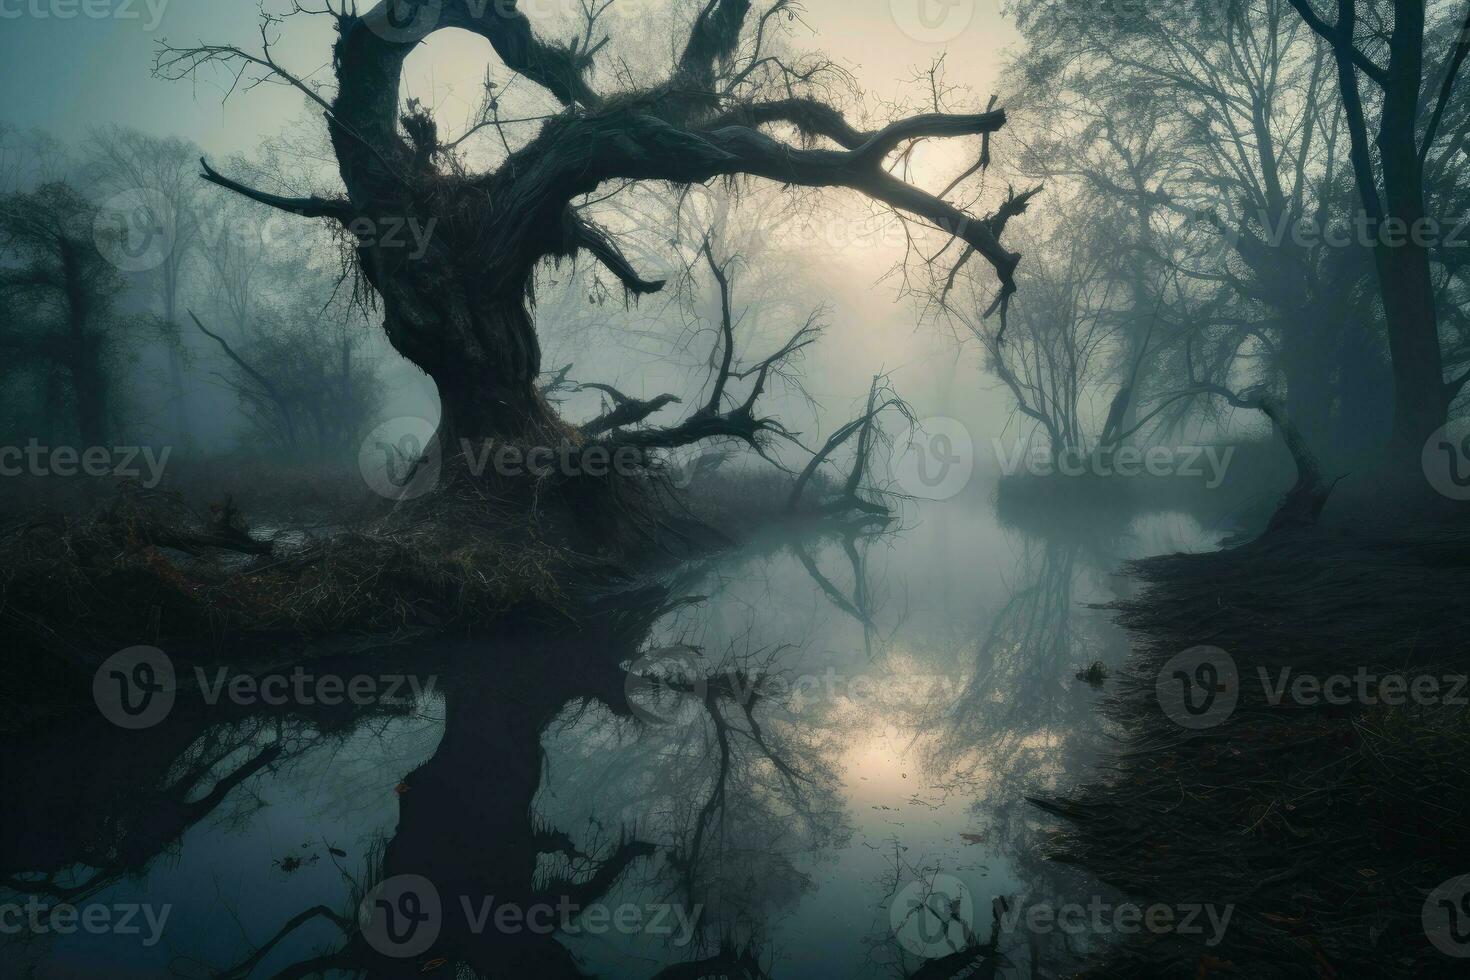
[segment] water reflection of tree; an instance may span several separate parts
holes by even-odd
[[[764,946],[768,922],[790,908],[813,887],[810,868],[847,839],[846,810],[830,760],[836,755],[834,739],[791,714],[782,696],[782,664],[792,647],[751,648],[749,635],[733,639],[723,651],[703,657],[699,680],[692,684],[680,679],[668,683],[685,694],[685,710],[652,727],[603,715],[600,730],[582,725],[559,746],[573,755],[553,789],[561,801],[597,801],[572,810],[568,822],[606,820],[609,813],[638,826],[640,837],[656,842],[661,859],[638,884],[638,890],[660,902],[695,903],[702,907],[700,953],[714,955]]]
[[[1088,613],[1078,602],[1078,580],[1086,571],[1079,563],[1080,543],[1063,538],[1029,539],[1022,541],[1015,580],[1008,599],[993,618],[987,634],[980,640],[969,675],[940,725],[939,760],[949,768],[973,769],[982,765],[989,772],[1044,768],[1055,741],[1088,702],[1079,698],[1074,676],[1077,666],[1103,657],[1103,643]]]
[[[757,950],[770,904],[798,895],[807,885],[793,854],[828,845],[837,837],[834,778],[816,764],[800,734],[767,712],[762,670],[779,651],[731,650],[709,661],[707,674],[661,678],[664,693],[683,694],[687,703],[667,724],[647,727],[629,714],[626,667],[641,669],[641,649],[653,621],[669,607],[650,594],[637,609],[623,608],[564,636],[528,635],[501,671],[481,672],[446,689],[448,713],[444,738],[434,757],[406,778],[400,826],[385,850],[381,875],[418,874],[430,878],[444,895],[488,895],[526,907],[562,901],[583,907],[636,893],[703,913],[692,962],[667,967],[660,975],[759,975]],[[446,958],[483,975],[582,976],[582,966],[556,936],[475,932],[446,907],[444,931],[426,959]],[[588,803],[579,820],[554,813],[542,794]],[[373,975],[409,975],[422,965],[417,961],[373,965]],[[372,957],[349,943],[347,959]]]
[[[1044,819],[1027,797],[1055,788],[1059,781],[1087,770],[1100,737],[1094,686],[1078,676],[1080,669],[1097,661],[1115,670],[1127,652],[1127,641],[1105,612],[1089,605],[1104,598],[1093,591],[1096,581],[1119,561],[1119,536],[1099,533],[1078,534],[1075,528],[1021,539],[1016,574],[1009,595],[978,642],[973,665],[957,696],[933,725],[929,763],[933,770],[955,773],[954,782],[973,792],[972,814],[988,852],[1004,860],[1023,885],[1021,894],[1007,896],[1015,913],[1030,905],[1086,901],[1101,890],[1068,868],[1047,861],[1039,846]],[[1076,965],[1089,939],[1057,930],[1039,933],[1020,929],[1001,938],[998,949],[1007,971],[1044,977]],[[912,878],[924,869],[910,869]]]
[[[359,727],[406,716],[414,707],[407,702],[243,707],[224,699],[212,705],[184,695],[164,722],[142,731],[122,731],[99,717],[65,717],[56,725],[29,728],[10,737],[4,767],[5,793],[4,820],[0,822],[0,889],[24,896],[43,896],[51,902],[80,906],[130,877],[142,877],[161,860],[176,854],[187,831],[210,820],[222,825],[243,826],[262,805],[250,788],[255,777],[295,765],[313,751],[342,743]],[[353,670],[351,663],[338,662],[338,669]]]
[[[891,539],[894,529],[865,525],[845,528],[836,536],[841,546],[841,552],[846,561],[850,586],[845,591],[835,577],[823,570],[809,543],[801,538],[793,541],[790,547],[812,580],[833,605],[858,622],[863,629],[865,647],[869,660],[873,660],[881,651],[883,645],[898,629],[906,615],[903,610],[896,609],[879,581],[875,580],[870,568],[869,555],[874,545]],[[879,626],[877,616],[881,610],[892,624],[886,637]]]
[[[669,621],[668,590],[652,589],[607,603],[566,629],[519,628],[445,655],[448,665],[438,669],[445,716],[440,744],[423,764],[402,776],[397,827],[364,867],[343,868],[347,897],[339,907],[287,908],[240,961],[216,969],[216,976],[244,977],[293,954],[281,975],[365,974],[377,977],[409,976],[437,963],[458,975],[582,976],[587,968],[565,936],[471,928],[459,911],[457,896],[495,896],[495,904],[667,902],[705,910],[695,946],[636,954],[655,963],[640,976],[761,975],[771,927],[813,887],[813,870],[848,838],[847,811],[833,767],[846,748],[841,724],[818,724],[783,696],[785,675],[807,664],[806,651],[757,636],[671,637],[675,643],[706,639],[699,673],[664,678],[663,691],[682,700],[664,725],[634,718],[626,694],[629,669],[639,670],[655,624]],[[1081,603],[1087,548],[1075,541],[1038,539],[1025,542],[1014,592],[976,647],[973,674],[935,730],[934,770],[959,770],[975,777],[992,845],[1008,854],[1033,889],[1063,889],[1065,881],[1034,857],[1029,843],[1036,819],[1023,800],[1082,748],[1070,733],[1093,697],[1072,675],[1104,643]],[[182,736],[160,729],[132,772],[173,773],[167,786],[190,784],[172,801],[140,793],[131,805],[99,781],[76,806],[137,827],[125,848],[136,871],[208,813],[250,816],[250,775],[300,759],[325,739],[375,723],[374,716],[316,720],[258,711]],[[357,904],[377,882],[407,874],[427,876],[446,899],[444,928],[430,952],[401,961],[378,954],[358,931]],[[870,644],[894,617],[867,565],[873,537],[852,535],[820,543],[781,541],[772,553],[797,548],[822,598],[859,625]],[[323,952],[301,956],[309,924],[330,923],[342,937]],[[91,749],[77,743],[54,758],[86,758]],[[6,864],[37,876],[43,862]],[[57,840],[108,837],[95,828]],[[126,862],[96,853],[95,862],[110,869]],[[14,855],[21,842],[8,828],[3,837]],[[48,859],[56,870],[82,849]]]
[[[685,976],[762,976],[765,923],[772,910],[790,906],[810,885],[804,858],[842,841],[845,830],[835,775],[823,762],[831,753],[766,689],[785,648],[758,650],[736,644],[707,659],[708,675],[665,680],[664,692],[682,696],[685,705],[668,725],[648,725],[635,718],[627,693],[629,670],[639,671],[652,624],[671,609],[665,590],[654,588],[604,603],[568,628],[514,627],[479,644],[435,654],[444,715],[438,748],[400,781],[398,825],[359,865],[331,853],[346,886],[342,905],[279,909],[279,919],[233,963],[203,968],[215,977],[245,978],[271,966],[283,978],[330,975],[408,976],[445,966],[447,975],[583,977],[585,967],[557,933],[497,930],[469,919],[458,897],[493,896],[495,905],[589,907],[614,895],[704,908],[696,943],[685,950],[662,949],[648,973],[670,980]],[[332,739],[402,736],[374,728],[381,714],[372,708],[325,718],[288,710],[196,709],[180,703],[166,724],[141,733],[78,728],[64,745],[37,741],[24,767],[6,766],[14,787],[32,802],[9,802],[0,853],[8,884],[75,902],[126,875],[142,875],[193,826],[211,815],[248,824],[258,804],[250,780],[288,765],[336,766]],[[443,898],[443,926],[431,950],[408,959],[385,956],[360,932],[357,907],[378,883],[406,874],[428,878]],[[40,791],[46,768],[93,758],[97,767],[52,792]],[[302,953],[325,922],[342,937],[328,948]],[[586,801],[583,820],[567,819],[556,799]],[[202,965],[183,957],[174,966],[197,974]],[[77,864],[93,868],[91,875],[69,876]]]
[[[7,788],[4,829],[0,836],[0,870],[4,886],[78,903],[125,876],[141,872],[150,862],[176,846],[186,830],[207,818],[244,820],[256,804],[248,792],[238,792],[257,774],[291,764],[311,749],[346,736],[355,725],[374,717],[402,716],[409,706],[380,704],[354,709],[349,722],[336,707],[323,714],[307,710],[269,710],[253,713],[221,704],[214,707],[181,704],[163,724],[142,731],[124,732],[98,718],[56,729],[43,728],[12,736],[4,769]]]

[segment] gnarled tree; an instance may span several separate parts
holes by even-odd
[[[537,390],[542,359],[529,299],[537,264],[585,253],[607,268],[633,296],[658,291],[664,283],[642,278],[610,232],[593,224],[576,204],[609,182],[663,181],[684,185],[746,175],[801,187],[847,188],[943,230],[989,262],[1000,279],[994,308],[1003,311],[1020,257],[1002,246],[996,225],[895,176],[885,163],[915,140],[990,135],[1005,125],[1004,111],[914,114],[868,132],[850,123],[803,71],[788,65],[768,47],[777,22],[796,11],[794,0],[777,0],[756,14],[751,0],[701,0],[691,30],[667,78],[615,94],[593,87],[591,70],[607,39],[598,40],[597,19],[607,5],[586,3],[587,31],[567,45],[542,39],[514,2],[486,3],[481,0],[387,0],[366,13],[326,0],[319,13],[336,18],[335,93],[321,94],[275,61],[270,41],[282,18],[266,18],[259,52],[228,46],[162,47],[155,70],[161,77],[182,78],[207,65],[226,65],[248,83],[264,78],[293,85],[324,110],[345,196],[285,197],[249,187],[204,165],[204,179],[281,210],[337,223],[356,239],[357,266],[382,300],[385,330],[394,347],[434,379],[442,404],[439,443],[492,439],[536,443],[576,437]],[[432,116],[399,96],[404,61],[425,38],[452,27],[486,38],[505,67],[545,90],[561,107],[540,123],[539,133],[486,173],[451,164]],[[382,232],[409,220],[434,231],[421,256],[394,246]]]

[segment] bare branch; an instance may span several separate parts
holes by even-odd
[[[291,198],[273,194],[252,188],[219,174],[201,157],[199,162],[203,170],[202,179],[232,191],[254,201],[285,212],[312,218],[330,218],[346,224],[351,220],[352,208],[347,200],[316,197]]]
[[[277,408],[286,427],[290,444],[294,447],[297,440],[296,431],[290,405],[273,383],[239,355],[225,339],[207,329],[193,312],[189,309],[188,314],[200,331],[218,344],[230,360],[261,387]]]
[[[1462,65],[1470,51],[1470,6],[1467,6],[1466,17],[1449,62],[1437,103],[1425,133],[1419,155],[1419,164],[1423,166],[1436,139],[1439,127]]]
[[[569,234],[575,247],[589,252],[621,281],[627,290],[636,295],[645,295],[659,292],[666,284],[666,280],[648,280],[641,277],[608,234],[596,224],[569,208],[568,212]]]
[[[613,408],[597,418],[581,426],[581,432],[586,436],[594,436],[619,428],[640,423],[669,405],[682,403],[682,399],[670,394],[664,394],[648,400],[637,399],[626,395],[609,385],[598,383],[588,383],[579,386],[577,390],[597,390],[606,393],[614,404]]]
[[[1386,86],[1388,82],[1388,73],[1358,49],[1347,25],[1350,21],[1341,17],[1336,25],[1329,25],[1314,11],[1310,0],[1288,0],[1311,29],[1330,44],[1366,75],[1381,86]],[[1356,0],[1339,0],[1340,9],[1343,3],[1350,3]]]

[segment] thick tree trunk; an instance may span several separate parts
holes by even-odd
[[[747,0],[714,0],[698,18],[673,77],[609,101],[587,79],[602,44],[578,38],[568,45],[544,41],[517,5],[447,0],[432,4],[376,4],[361,14],[340,14],[332,63],[338,86],[329,103],[303,81],[234,48],[161,49],[157,70],[163,76],[191,74],[203,63],[241,59],[266,67],[325,109],[345,196],[285,197],[247,187],[204,166],[204,179],[279,210],[335,222],[356,239],[359,269],[384,302],[385,330],[395,348],[434,379],[443,407],[438,443],[457,459],[461,440],[555,447],[582,436],[557,418],[537,389],[542,359],[528,306],[530,284],[537,263],[589,254],[635,296],[659,291],[665,283],[641,277],[610,234],[577,209],[576,202],[611,182],[656,180],[689,185],[748,174],[790,186],[849,188],[965,240],[961,264],[978,255],[996,270],[1000,286],[987,314],[1005,314],[1020,257],[1000,243],[1008,221],[1023,213],[1039,188],[1013,195],[991,216],[976,216],[893,175],[884,161],[916,140],[992,135],[1006,125],[1004,110],[969,113],[932,112],[901,118],[871,133],[852,127],[837,109],[795,90],[790,77],[770,91],[751,74],[776,61],[762,52],[765,20],[753,27],[755,51],[743,55],[742,33],[752,6]],[[451,163],[432,114],[399,98],[403,63],[434,31],[463,29],[487,39],[506,68],[540,87],[563,108],[491,172],[472,175]],[[754,438],[778,426],[753,414],[753,405],[773,368],[771,359],[754,369],[754,390],[745,403],[727,409],[718,390],[709,405],[673,431],[623,441],[633,448],[668,448],[714,437]],[[793,125],[809,145],[786,144],[758,127]],[[707,98],[713,77],[747,54],[751,61]],[[788,356],[810,342],[805,329],[775,359]]]
[[[1351,137],[1355,179],[1375,236],[1375,266],[1387,322],[1394,380],[1394,417],[1390,453],[1393,464],[1406,472],[1418,471],[1423,442],[1446,421],[1449,405],[1428,252],[1421,235],[1426,214],[1418,129],[1424,70],[1425,9],[1422,0],[1396,0],[1388,68],[1375,77],[1384,94],[1377,136],[1383,187],[1380,197],[1369,148],[1354,55],[1355,5],[1341,2],[1336,35],[1331,34]],[[1292,0],[1299,10],[1307,8],[1297,0]]]
[[[1401,219],[1408,233],[1401,247],[1388,246],[1380,235],[1377,253],[1396,379],[1393,453],[1417,469],[1424,442],[1447,420],[1449,406],[1428,250],[1417,230],[1426,217],[1423,161],[1419,152],[1418,127],[1424,71],[1425,8],[1423,2],[1400,0],[1395,5],[1395,24],[1391,43],[1392,53],[1379,137],[1387,215]]]
[[[1340,372],[1337,386],[1339,407],[1335,420],[1335,432],[1332,443],[1352,468],[1378,457],[1389,440],[1393,412],[1392,397],[1394,382],[1390,367],[1382,352],[1381,338],[1371,321],[1361,316],[1350,315],[1346,318],[1340,346]]]
[[[72,381],[77,423],[77,431],[83,449],[104,446],[107,436],[107,419],[105,381],[100,365],[96,341],[90,334],[91,313],[85,268],[75,244],[63,238],[60,251],[68,327],[65,362]]]
[[[1304,315],[1278,325],[1278,334],[1281,338],[1281,365],[1287,388],[1285,411],[1309,445],[1324,446],[1330,443],[1333,402],[1332,351],[1334,345],[1327,334],[1338,326],[1334,323],[1326,323],[1311,315]]]
[[[106,446],[108,438],[105,384],[100,371],[93,358],[84,353],[71,368],[76,405],[78,432],[83,448]]]
[[[1407,231],[1402,242],[1386,243],[1382,234],[1375,250],[1395,378],[1394,417],[1392,453],[1416,468],[1425,440],[1445,423],[1449,409],[1428,250]],[[1380,140],[1388,219],[1401,219],[1403,229],[1413,229],[1425,219],[1422,173],[1415,144],[1412,108],[1407,118],[1391,96],[1385,103],[1383,132]]]
[[[395,949],[360,949],[374,978],[419,977],[440,956],[465,965],[494,976],[563,978],[584,976],[564,946],[537,922],[522,930],[487,929],[474,920],[485,900],[528,908],[546,905],[560,909],[549,925],[560,926],[567,907],[581,910],[603,897],[633,862],[654,852],[652,847],[613,827],[619,839],[583,841],[582,846],[612,845],[593,859],[579,853],[570,835],[536,817],[535,798],[545,777],[540,738],[566,704],[577,698],[600,701],[617,711],[627,703],[627,674],[618,667],[620,654],[634,661],[651,611],[642,603],[662,594],[646,593],[633,602],[589,615],[571,635],[539,636],[508,631],[495,637],[495,647],[504,653],[493,671],[467,671],[445,679],[445,731],[433,756],[404,777],[400,792],[398,824],[382,855],[382,881],[412,875],[430,882],[441,906],[436,943],[416,956],[394,957]],[[537,854],[557,856],[596,868],[586,877],[570,878],[545,869]],[[369,934],[380,940],[388,935],[378,929]]]
[[[423,259],[408,274],[378,284],[385,299],[387,335],[396,349],[430,376],[436,386],[441,403],[440,446],[457,451],[463,441],[478,442],[489,440],[553,445],[570,432],[540,395],[536,383],[541,370],[541,353],[533,321],[521,289],[497,295],[474,294],[452,282],[452,273]],[[434,289],[433,281],[445,284]]]

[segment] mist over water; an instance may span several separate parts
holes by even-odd
[[[169,898],[166,943],[126,950],[134,975],[154,975],[179,962],[224,963],[299,911],[352,899],[339,873],[407,831],[396,815],[421,766],[461,764],[459,806],[495,815],[460,846],[492,855],[507,847],[534,850],[536,828],[560,828],[585,847],[620,825],[675,851],[688,846],[692,811],[718,778],[729,787],[700,859],[694,898],[704,928],[749,927],[792,975],[863,976],[880,964],[913,959],[920,932],[892,934],[893,896],[936,869],[964,884],[976,907],[975,928],[990,928],[989,900],[1003,894],[1085,904],[1098,885],[1036,861],[1033,849],[1040,820],[1023,812],[1023,796],[1067,787],[1095,756],[1103,726],[1094,709],[1101,692],[1075,675],[1097,661],[1119,670],[1129,646],[1099,604],[1128,586],[1110,573],[1122,559],[1156,552],[1210,548],[1213,539],[1197,518],[1177,511],[1116,520],[1099,513],[1093,535],[1027,533],[996,521],[987,485],[977,485],[958,501],[915,508],[910,527],[852,541],[776,535],[676,575],[676,593],[707,597],[656,619],[649,634],[650,651],[693,650],[705,677],[743,671],[768,698],[757,707],[762,745],[736,734],[723,771],[716,732],[690,693],[641,688],[614,714],[571,674],[545,681],[540,717],[517,744],[496,738],[519,728],[493,719],[529,711],[509,663],[558,652],[558,641],[536,635],[413,651],[414,673],[433,689],[391,717],[351,717],[326,725],[264,724],[249,706],[227,721],[172,717],[145,737],[178,745],[178,760],[149,755],[152,773],[172,772],[202,744],[232,747],[191,775],[198,797],[270,746],[283,752],[249,784],[183,830],[168,855],[89,895],[92,903],[123,904]],[[672,911],[643,914],[636,928],[574,926],[558,937],[596,976],[642,977],[688,957],[687,941]],[[87,766],[65,775],[28,767],[14,775],[52,784],[12,783],[21,794],[86,801],[72,814],[52,813],[65,826],[83,814],[133,827],[157,824],[159,802],[108,799]],[[55,976],[83,972],[117,954],[117,936],[54,937],[38,950]],[[631,875],[598,901],[608,909],[665,907],[675,870],[659,861]],[[308,928],[277,948],[259,965],[265,975],[307,957],[328,931]],[[481,771],[525,768],[539,776],[525,811]],[[107,757],[115,729],[78,733],[65,748],[71,758]],[[463,813],[429,814],[419,833],[458,835]],[[489,718],[484,730],[446,732],[446,714]],[[1013,935],[1001,947],[1023,971],[1027,950]],[[365,674],[400,660],[375,658],[358,663]]]
[[[0,0],[0,446],[0,977],[602,977],[631,980],[1099,976],[1434,976],[1470,953],[1470,852],[1465,847],[1470,537],[1470,170],[1470,14],[1462,0],[1184,4],[1034,0]]]

